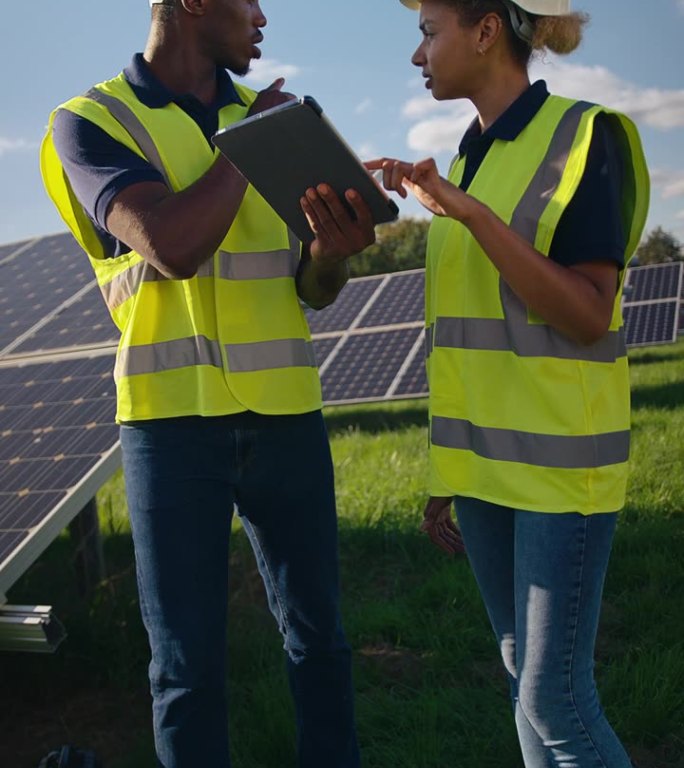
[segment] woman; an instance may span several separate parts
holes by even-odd
[[[430,494],[423,527],[435,544],[449,553],[467,551],[510,677],[519,739],[526,768],[627,768],[631,762],[600,708],[593,677],[593,655],[603,586],[617,515],[624,502],[629,446],[629,383],[620,305],[623,271],[641,236],[648,206],[648,175],[637,131],[628,118],[599,106],[549,95],[543,80],[530,85],[527,68],[533,51],[571,52],[579,43],[586,16],[569,13],[569,0],[401,0],[419,10],[422,41],[413,56],[436,100],[470,98],[479,115],[465,134],[447,180],[439,176],[432,158],[413,164],[385,158],[367,163],[370,170],[383,168],[383,185],[405,197],[408,188],[435,217],[429,233],[426,275],[426,310],[430,396]],[[459,526],[451,518],[454,503]]]

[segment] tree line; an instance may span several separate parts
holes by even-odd
[[[351,277],[356,277],[415,269],[424,267],[429,220],[421,218],[402,217],[398,221],[378,226],[376,242],[349,261]],[[647,234],[638,248],[632,265],[640,265],[667,263],[684,260],[684,247],[673,234],[658,226]]]

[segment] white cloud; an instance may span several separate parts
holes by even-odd
[[[0,136],[0,157],[6,154],[36,149],[39,145],[35,142],[30,142],[24,139],[9,139]]]
[[[684,127],[684,89],[672,90],[653,88],[642,88],[621,78],[601,65],[590,67],[565,63],[554,57],[550,57],[546,63],[534,62],[531,73],[534,78],[545,78],[552,92],[575,98],[598,103],[625,113],[639,123],[662,130]]]
[[[374,143],[370,142],[364,142],[357,148],[356,153],[361,159],[365,161],[377,158],[381,156]]]
[[[534,62],[531,71],[531,79],[545,78],[551,92],[602,104],[628,114],[638,123],[662,130],[670,130],[684,127],[684,90],[670,90],[654,88],[642,88],[621,78],[603,66],[590,67],[566,63],[550,55],[544,62]],[[412,97],[403,104],[402,115],[413,123],[407,134],[407,144],[413,150],[434,154],[444,151],[455,153],[462,136],[475,115],[474,106],[467,100],[437,102],[428,94]],[[662,194],[669,196],[681,194],[676,179]],[[684,0],[678,0],[683,6]]]
[[[408,132],[407,141],[409,148],[419,152],[433,153],[446,152],[456,153],[460,140],[475,115],[472,110],[459,114],[455,109],[452,114],[418,122]]]
[[[680,211],[675,215],[675,218],[679,220],[684,220],[684,209]]]
[[[366,98],[360,102],[354,109],[355,114],[362,114],[368,111],[373,106],[373,102],[371,98]]]
[[[470,102],[465,100],[438,102],[428,95],[421,95],[408,100],[401,109],[402,116],[416,122],[408,131],[407,144],[413,151],[434,154],[444,151],[455,153],[463,134],[477,113]]]
[[[684,170],[680,171],[675,171],[668,169],[653,169],[651,172],[651,179],[653,187],[660,190],[662,199],[670,199],[680,197],[684,197]]]
[[[287,78],[284,88],[287,91],[287,79],[295,77],[299,74],[301,70],[298,66],[290,64],[285,64],[273,59],[257,59],[252,61],[251,68],[248,77],[250,81],[258,85],[268,86],[279,77]]]
[[[409,118],[415,118],[424,117],[431,113],[446,115],[452,112],[460,102],[438,102],[429,95],[423,95],[409,99],[402,108],[402,115]],[[471,111],[474,108],[470,107]]]

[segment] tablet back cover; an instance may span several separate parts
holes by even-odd
[[[356,189],[370,207],[375,224],[397,219],[398,207],[375,182],[356,156],[322,112],[315,101],[308,96],[255,115],[222,130],[213,137],[214,144],[240,171],[303,242],[310,243],[314,238],[299,202],[306,189],[321,183],[329,184],[345,204],[344,192],[348,189]]]

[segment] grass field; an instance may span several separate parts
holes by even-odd
[[[328,410],[327,419],[335,461],[340,517],[344,623],[354,651],[358,722],[365,768],[518,768],[522,767],[496,649],[467,562],[446,558],[417,529],[425,497],[426,457],[426,403],[421,401]],[[633,463],[628,502],[619,526],[607,583],[597,654],[597,676],[607,714],[641,768],[684,768],[684,341],[676,345],[633,352]],[[41,755],[60,744],[71,743],[95,749],[109,768],[148,768],[153,765],[146,680],[147,649],[137,605],[131,543],[119,475],[101,490],[98,499],[109,576],[87,603],[78,599],[72,567],[75,548],[66,534],[59,538],[10,592],[11,603],[51,602],[70,634],[56,656],[0,655],[0,767],[35,768]],[[232,751],[236,768],[294,768],[292,716],[279,637],[265,603],[263,591],[246,538],[237,528],[232,549],[231,624],[229,634]]]

